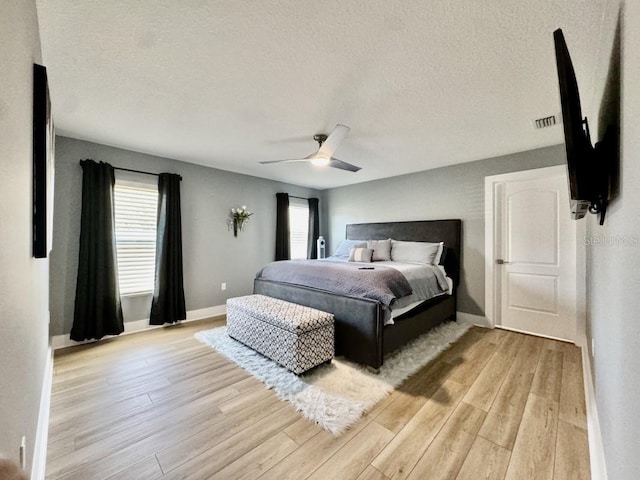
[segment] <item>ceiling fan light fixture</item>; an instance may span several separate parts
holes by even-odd
[[[303,158],[280,160],[264,161],[258,162],[261,164],[273,164],[287,162],[311,162],[313,165],[321,167],[331,167],[351,172],[358,172],[361,168],[338,159],[333,156],[336,149],[350,130],[350,127],[338,123],[329,135],[321,134],[317,134],[313,137],[319,146],[318,150]]]
[[[325,157],[316,157],[312,159],[311,160],[312,164],[316,166],[325,166],[329,165],[330,161],[330,159]]]

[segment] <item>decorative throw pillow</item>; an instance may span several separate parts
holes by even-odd
[[[339,257],[348,258],[350,254],[350,250],[353,248],[361,248],[367,246],[366,241],[356,240],[343,240],[339,245],[337,249],[334,254],[335,257]]]
[[[430,264],[437,264],[436,257],[439,262],[443,247],[443,242],[438,243],[422,242],[413,242],[392,240],[391,247],[391,260],[400,262]]]
[[[373,251],[372,261],[387,261],[391,260],[391,239],[384,240],[369,240],[367,243],[367,248],[372,249]]]
[[[351,248],[349,256],[349,262],[358,262],[371,263],[372,259],[373,250],[366,248]]]

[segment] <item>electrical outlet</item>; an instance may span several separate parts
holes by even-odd
[[[27,437],[23,436],[21,441],[20,450],[20,464],[22,469],[26,471],[26,438]]]
[[[224,291],[227,289],[227,285],[224,281],[222,284],[221,282],[221,290]]]
[[[595,340],[593,337],[591,340],[591,353],[593,358],[595,358]]]

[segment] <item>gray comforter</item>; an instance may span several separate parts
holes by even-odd
[[[397,299],[412,294],[412,289],[404,275],[396,269],[367,263],[349,262],[336,262],[325,260],[289,260],[270,263],[256,274],[256,278],[291,284],[306,286],[328,292],[350,297],[371,299],[389,308]],[[373,269],[362,269],[362,267],[373,267]]]

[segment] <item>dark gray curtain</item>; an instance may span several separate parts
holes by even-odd
[[[317,241],[319,237],[319,198],[308,198],[309,215],[308,240],[307,259],[317,259]]]
[[[101,162],[97,163],[92,160],[84,160],[80,162],[83,170],[81,218],[81,227],[79,247],[79,257],[73,325],[70,336],[72,340],[79,341],[91,339],[99,339],[106,335],[118,335],[124,330],[118,283],[114,223],[114,208],[113,189],[115,181],[114,169],[111,165]]]
[[[180,186],[181,176],[162,172],[159,176],[158,190],[159,196],[157,230],[155,283],[150,318],[150,325],[161,325],[186,319],[186,312],[183,282],[182,236],[181,227]]]
[[[289,212],[289,197],[287,193],[277,193],[276,230],[275,260],[290,260],[290,241]]]

